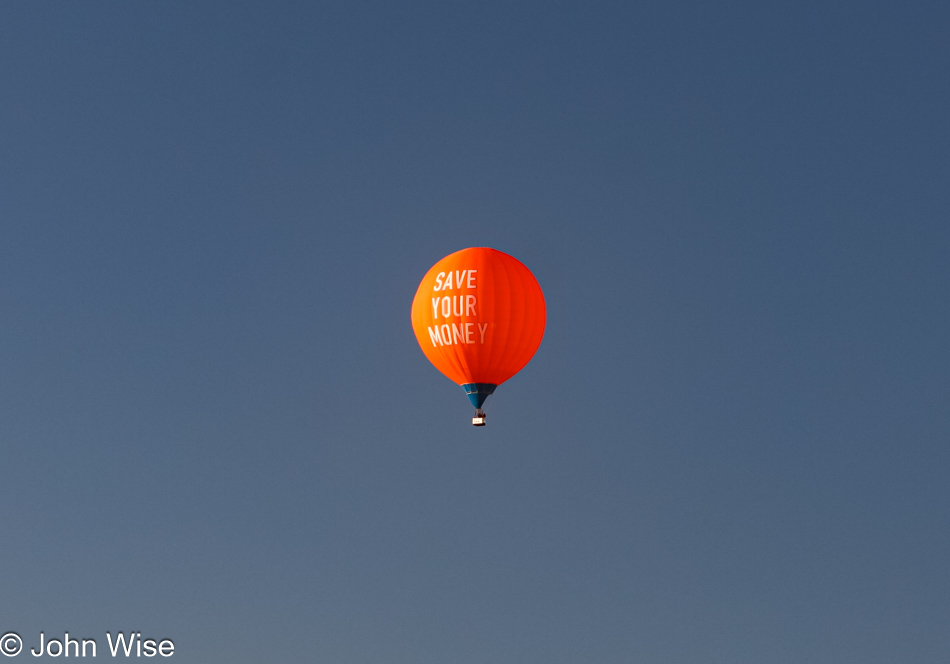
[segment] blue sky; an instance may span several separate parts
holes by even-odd
[[[134,630],[176,642],[176,662],[655,663],[944,662],[950,645],[950,492],[948,488],[950,271],[947,7],[939,3],[365,3],[9,3],[0,8],[0,509],[0,632],[17,631],[31,648],[40,634],[95,637],[103,657],[106,631]],[[467,246],[492,246],[524,261],[545,289],[549,326],[535,360],[491,398],[487,428],[472,428],[469,400],[425,361],[410,330],[409,307],[420,278],[441,257]]]

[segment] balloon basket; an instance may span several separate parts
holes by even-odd
[[[480,409],[476,409],[475,414],[472,421],[473,426],[486,426],[486,414]]]

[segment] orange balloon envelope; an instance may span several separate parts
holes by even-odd
[[[413,329],[425,356],[446,376],[463,387],[477,410],[474,424],[483,426],[485,417],[480,407],[496,387],[513,376],[529,362],[542,342],[546,319],[546,309],[542,291],[533,274],[518,260],[495,249],[479,247],[465,249],[446,256],[432,267],[422,280],[413,301],[411,315]]]

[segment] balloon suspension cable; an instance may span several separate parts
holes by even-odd
[[[486,426],[486,415],[484,411],[479,408],[476,408],[474,417],[472,422],[473,426]]]

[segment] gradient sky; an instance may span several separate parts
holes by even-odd
[[[950,652],[950,8],[943,2],[364,2],[6,2],[0,10],[0,633],[14,630],[33,648],[40,634],[94,637],[104,657],[106,630],[173,639],[182,663],[473,664],[808,664],[945,663]],[[427,363],[410,331],[409,307],[420,278],[442,256],[468,246],[493,246],[522,260],[539,279],[549,304],[546,337],[533,361],[489,400],[487,428],[472,428],[466,395]]]

